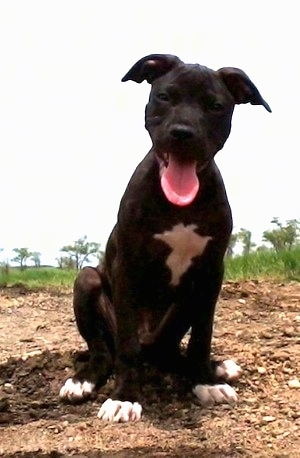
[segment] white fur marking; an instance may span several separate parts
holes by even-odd
[[[113,400],[109,398],[102,405],[99,411],[97,416],[101,419],[105,421],[116,422],[121,422],[136,421],[140,420],[142,413],[142,406],[136,402],[132,403],[128,401],[123,402],[118,400]]]
[[[226,380],[229,381],[233,381],[238,379],[241,374],[242,370],[241,367],[231,360],[224,360],[216,369],[216,374],[218,377],[222,377]]]
[[[235,391],[231,386],[227,384],[209,385],[202,385],[198,384],[193,388],[193,392],[203,406],[210,406],[216,403],[224,403],[233,404],[237,402],[238,397]]]
[[[59,394],[60,398],[67,399],[71,401],[76,401],[87,397],[91,394],[95,387],[95,384],[91,383],[92,382],[85,381],[82,383],[78,381],[74,381],[72,378],[68,378],[62,387]]]
[[[186,272],[191,265],[194,257],[202,255],[208,242],[213,237],[207,236],[202,236],[196,233],[197,225],[192,224],[185,226],[181,222],[171,229],[160,234],[155,234],[153,238],[164,241],[172,250],[167,258],[166,263],[172,273],[171,283],[174,287],[179,284],[181,276]]]

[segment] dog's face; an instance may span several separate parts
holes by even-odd
[[[268,104],[263,100],[256,87],[242,70],[234,68],[225,68],[215,71],[199,65],[185,64],[175,56],[167,55],[150,55],[137,62],[125,76],[122,81],[130,79],[137,82],[146,80],[152,84],[152,88],[149,101],[146,107],[145,124],[153,143],[153,151],[156,156],[160,166],[161,176],[161,186],[168,200],[177,205],[187,205],[191,203],[198,193],[200,185],[199,180],[200,173],[207,167],[218,151],[222,148],[230,133],[232,116],[235,104],[242,103],[260,104],[270,111]]]
[[[203,168],[223,146],[230,133],[232,115],[235,103],[234,99],[217,73],[199,65],[187,65],[183,64],[153,81],[149,102],[146,107],[145,124],[152,140],[155,153],[166,165],[172,155],[177,161],[183,163],[196,162],[198,171]]]

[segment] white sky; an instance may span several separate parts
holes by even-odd
[[[228,192],[236,228],[244,227],[252,231],[256,241],[260,242],[262,231],[268,228],[273,215],[284,219],[300,218],[299,189],[299,156],[298,145],[300,96],[299,92],[300,72],[299,57],[300,35],[298,5],[296,1],[275,2],[270,0],[245,2],[239,0],[189,1],[182,2],[154,0],[150,2],[103,0],[0,0],[0,196],[1,200],[0,247],[4,248],[0,258],[10,258],[13,247],[25,247],[42,253],[42,263],[53,263],[61,247],[87,234],[89,241],[101,242],[103,249],[115,220],[120,199],[133,170],[150,148],[150,140],[144,126],[144,109],[150,88],[147,84],[121,83],[121,78],[138,59],[150,53],[168,53],[177,55],[186,62],[199,63],[215,69],[225,66],[240,67],[247,73],[273,110],[271,115],[261,106],[242,105],[235,108],[231,136],[217,158]]]

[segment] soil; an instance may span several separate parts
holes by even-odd
[[[57,394],[64,380],[73,373],[74,363],[79,364],[86,355],[86,346],[77,331],[73,316],[71,291],[61,290],[29,291],[21,287],[0,289],[0,456],[11,458],[49,457],[53,458],[72,457],[80,458],[113,457],[278,457],[300,457],[300,351],[300,283],[281,283],[258,281],[254,282],[226,283],[223,287],[216,316],[213,343],[214,357],[222,359],[232,358],[242,366],[243,374],[235,386],[240,399],[236,406],[221,405],[208,408],[200,407],[181,381],[168,375],[149,370],[144,383],[144,413],[141,422],[126,424],[106,424],[97,418],[98,407],[108,395],[113,379],[88,402],[75,405],[61,403]]]

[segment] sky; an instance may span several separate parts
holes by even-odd
[[[135,168],[151,147],[150,139],[144,127],[144,109],[151,87],[145,82],[139,85],[133,82],[121,83],[121,79],[138,59],[152,53],[173,53],[186,62],[202,64],[216,70],[225,66],[239,67],[246,72],[272,109],[271,115],[262,106],[240,105],[235,108],[231,134],[225,146],[215,158],[224,180],[232,209],[235,229],[246,228],[252,232],[254,240],[260,244],[263,231],[271,227],[270,222],[274,216],[284,220],[300,217],[299,188],[299,155],[298,146],[300,94],[299,89],[300,74],[299,53],[300,35],[298,5],[295,1],[275,2],[270,0],[246,2],[238,0],[191,1],[177,2],[154,0],[150,2],[82,0],[0,0],[0,249],[0,260],[11,260],[13,248],[27,247],[30,251],[40,251],[42,264],[54,264],[60,248],[86,235],[89,241],[100,243],[103,250],[116,219],[120,199]]]

